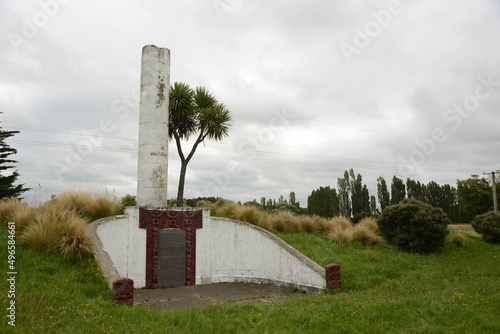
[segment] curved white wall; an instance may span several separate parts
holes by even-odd
[[[145,286],[146,250],[146,229],[139,229],[139,208],[131,207],[126,209],[127,216],[123,216],[119,218],[110,217],[103,220],[97,227],[97,234],[100,239],[105,250],[108,254],[121,277],[127,277],[133,280],[135,288],[141,288]]]
[[[196,278],[196,284],[206,284],[222,282],[237,282],[270,283],[280,285],[291,285],[306,289],[326,289],[325,269],[320,266],[268,231],[247,223],[228,219],[211,217],[210,221],[204,221],[203,228],[197,231]]]
[[[271,233],[254,225],[229,219],[210,217],[208,209],[203,211],[203,227],[197,230],[196,239],[196,284],[207,284],[225,282],[237,282],[262,283],[296,287],[308,290],[326,290],[325,269],[317,264]],[[94,253],[110,285],[116,277],[127,277],[133,280],[135,289],[145,287],[146,265],[146,229],[139,229],[139,208],[129,207],[126,211],[127,216],[115,216],[102,219],[90,224],[87,231],[94,231]]]

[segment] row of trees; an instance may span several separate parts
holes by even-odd
[[[363,183],[361,174],[355,174],[353,169],[345,171],[343,177],[337,178],[337,188],[321,187],[313,191],[308,197],[307,210],[308,214],[316,214],[323,217],[343,216],[354,217],[372,214],[377,214],[383,211],[387,206],[401,202],[404,198],[413,198],[437,208],[441,208],[453,222],[461,222],[468,223],[477,215],[492,210],[493,206],[493,197],[491,189],[491,182],[474,174],[468,180],[458,180],[456,188],[447,184],[441,185],[434,181],[425,184],[409,178],[405,181],[393,175],[390,187],[383,177],[377,178],[377,196],[370,196],[367,186]],[[500,183],[498,183],[497,192],[500,198]]]
[[[244,203],[244,205],[252,205],[271,213],[272,212],[285,210],[297,213],[298,214],[303,213],[307,213],[306,211],[300,208],[300,203],[296,200],[296,196],[294,191],[289,193],[288,201],[282,194],[278,199],[279,200],[263,197],[262,196],[259,203],[255,200]]]

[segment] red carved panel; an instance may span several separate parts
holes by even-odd
[[[113,284],[113,298],[116,304],[125,304],[131,306],[133,305],[133,280],[125,277],[114,279]]]
[[[342,284],[341,283],[341,278],[340,265],[336,264],[330,264],[325,267],[326,271],[326,284],[327,288],[333,291],[337,291],[341,289]]]
[[[202,210],[195,211],[157,210],[151,210],[139,208],[139,227],[147,230],[146,241],[146,287],[158,287],[158,235],[159,230],[167,228],[176,228],[186,231],[186,285],[195,285],[196,263],[196,229],[202,228]]]

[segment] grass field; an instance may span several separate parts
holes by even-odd
[[[403,253],[387,245],[364,247],[358,242],[342,246],[331,241],[324,234],[290,233],[276,233],[284,240],[321,265],[336,263],[341,265],[343,289],[337,293],[325,293],[272,305],[212,306],[201,309],[191,309],[159,311],[115,305],[111,300],[111,294],[93,258],[89,256],[79,261],[66,260],[57,252],[42,254],[33,252],[18,244],[16,250],[16,333],[273,333],[500,333],[500,245],[490,245],[473,236],[468,236],[469,244],[463,248],[449,243],[439,252],[429,255],[420,255]],[[6,281],[8,269],[7,264],[7,229],[3,225],[0,229],[0,269]],[[7,296],[8,285],[2,283],[1,299],[3,311],[0,333],[14,332],[4,313],[10,300]],[[447,239],[460,231],[452,230]]]

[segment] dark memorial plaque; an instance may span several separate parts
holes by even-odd
[[[186,281],[186,232],[182,230],[170,229],[160,230],[158,238],[158,287],[171,287],[184,286]]]
[[[185,283],[183,284],[188,286],[195,285],[196,275],[196,230],[202,228],[202,224],[203,210],[191,211],[161,210],[149,210],[144,208],[140,208],[139,213],[139,227],[146,230],[146,287],[158,288],[158,241],[159,231],[166,229],[179,229],[185,232]]]

